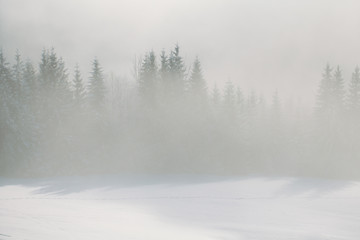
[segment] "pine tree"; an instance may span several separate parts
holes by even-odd
[[[72,95],[69,82],[68,81],[68,75],[67,70],[65,67],[65,63],[63,59],[61,58],[60,58],[57,60],[58,64],[56,79],[56,87],[61,98],[61,104],[64,104],[68,106],[71,104],[72,96]]]
[[[236,95],[236,102],[240,111],[242,111],[244,107],[244,96],[240,88],[238,87],[237,86]]]
[[[42,56],[40,64],[39,81],[41,85],[43,90],[42,94],[46,98],[51,99],[57,104],[63,104],[71,99],[70,91],[69,86],[67,80],[68,76],[63,59],[62,58],[58,58],[53,47],[50,51],[43,49]]]
[[[106,90],[104,80],[103,71],[100,65],[98,60],[95,58],[93,61],[92,65],[92,70],[88,87],[88,98],[90,106],[97,112],[101,111],[104,107],[105,101],[105,96]]]
[[[23,75],[24,95],[26,101],[35,113],[35,107],[38,103],[39,99],[39,86],[38,86],[36,73],[33,64],[29,61],[28,60],[25,64],[23,71]]]
[[[354,71],[352,75],[352,78],[349,86],[348,103],[348,107],[350,112],[354,114],[359,114],[360,112],[360,68],[357,66]]]
[[[233,109],[235,105],[236,101],[235,88],[233,84],[230,80],[228,80],[225,85],[224,94],[224,98],[223,96],[225,108],[229,109]]]
[[[204,79],[202,71],[201,64],[197,56],[194,62],[191,74],[189,80],[189,93],[193,101],[195,101],[199,103],[204,103],[206,100],[207,90],[206,83]]]
[[[332,103],[333,83],[332,69],[329,64],[327,64],[324,70],[320,84],[317,97],[317,104],[316,108],[318,113],[321,114],[330,114],[331,110]]]
[[[58,57],[54,49],[48,50],[44,49],[42,55],[39,67],[38,90],[40,98],[37,102],[38,115],[36,119],[42,127],[39,130],[39,144],[43,150],[39,152],[40,157],[37,157],[45,169],[56,171],[55,164],[58,164],[58,159],[66,159],[70,152],[66,151],[62,151],[59,149],[65,149],[69,146],[71,138],[70,134],[66,130],[71,119],[72,93],[68,81],[68,76],[63,59]]]
[[[18,162],[14,162],[19,158],[19,152],[23,146],[21,142],[19,130],[19,105],[17,100],[16,87],[15,81],[13,77],[11,69],[3,54],[2,50],[0,50],[0,167],[1,171],[5,171],[10,168],[15,166]]]
[[[15,63],[13,66],[14,85],[16,89],[16,91],[15,93],[19,95],[18,97],[20,101],[21,95],[21,90],[23,83],[23,74],[22,76],[24,66],[22,60],[21,61],[21,56],[18,50],[16,52],[15,59]]]
[[[157,68],[155,53],[152,51],[147,54],[146,54],[141,67],[139,75],[138,83],[140,98],[142,99],[142,103],[145,105],[154,107],[156,105],[157,97],[157,85],[158,75],[157,77],[158,66]]]
[[[219,89],[215,83],[212,93],[212,97],[211,95],[212,102],[214,106],[218,106],[220,104],[221,98]]]
[[[15,57],[15,64],[13,65],[11,75],[12,73],[12,84],[13,98],[12,100],[15,106],[13,110],[16,117],[17,125],[19,126],[23,126],[23,121],[24,121],[23,117],[25,109],[26,101],[23,90],[23,68],[24,68],[19,51],[17,51]]]
[[[342,72],[339,66],[338,65],[334,73],[333,89],[332,94],[332,106],[336,114],[340,114],[343,111],[345,94],[344,85],[344,81],[342,76]]]
[[[75,107],[78,108],[84,107],[83,106],[85,98],[85,89],[78,64],[76,64],[74,72],[73,85],[73,95],[75,103]]]
[[[170,69],[169,64],[169,60],[164,50],[161,52],[160,59],[160,66],[159,73],[162,84],[165,85],[169,79],[169,73]]]
[[[170,92],[170,96],[177,98],[183,95],[185,84],[184,85],[185,73],[185,68],[182,57],[180,55],[179,47],[176,43],[176,45],[173,51],[171,51],[170,56],[168,61],[169,63],[169,76],[170,86],[169,90]]]

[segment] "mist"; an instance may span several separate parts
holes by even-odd
[[[3,121],[2,131],[3,173],[21,173],[33,175],[92,173],[101,172],[189,172],[227,174],[261,174],[355,176],[356,153],[357,85],[356,65],[359,40],[357,2],[317,1],[178,1],[41,1],[1,1],[0,28],[0,42],[2,47]],[[326,161],[331,162],[326,170],[321,169]],[[328,71],[326,80],[323,75],[327,65]],[[38,164],[48,170],[39,170]]]
[[[23,60],[18,50],[11,65],[0,52],[2,109],[1,113],[2,151],[2,174],[21,176],[49,176],[101,174],[196,174],[245,175],[258,174],[263,175],[358,178],[356,158],[360,153],[356,146],[359,138],[358,121],[360,114],[360,70],[357,66],[353,71],[350,81],[345,81],[342,68],[327,64],[318,73],[323,75],[318,82],[318,90],[314,97],[316,101],[311,112],[299,102],[284,101],[277,89],[269,100],[257,90],[247,91],[229,79],[223,86],[208,86],[200,58],[196,56],[190,64],[184,61],[179,44],[175,44],[173,48],[156,53],[153,49],[145,52],[142,58],[136,58],[132,66],[133,80],[104,73],[103,65],[96,56],[90,64],[91,71],[86,81],[78,64],[72,69],[67,69],[65,60],[58,55],[55,49],[43,49],[37,68],[30,60]]]
[[[89,60],[96,56],[101,60],[107,73],[112,72],[116,75],[130,78],[133,60],[151,49],[158,52],[172,48],[175,43],[180,43],[184,59],[190,63],[197,54],[201,58],[206,80],[211,87],[215,83],[221,86],[229,79],[248,91],[255,90],[260,91],[270,99],[276,88],[286,101],[299,101],[308,107],[312,107],[320,76],[319,70],[328,62],[333,65],[342,65],[346,79],[352,78],[350,73],[358,63],[358,58],[360,34],[358,30],[359,17],[357,11],[359,4],[355,1],[272,1],[150,1],[54,1],[2,1],[0,9],[0,42],[8,59],[12,59],[16,49],[20,49],[23,55],[32,59],[38,59],[41,49],[55,47],[60,56],[64,57],[69,68],[79,63],[85,74],[90,71]]]
[[[353,0],[336,1],[322,0],[182,0],[76,0],[0,0],[0,239],[56,240],[71,239],[83,240],[114,239],[154,240],[183,239],[209,240],[228,239],[270,240],[287,239],[337,239],[358,240],[360,212],[360,58],[360,2]]]

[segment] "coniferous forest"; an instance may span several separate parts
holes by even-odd
[[[274,91],[272,99],[266,99],[256,91],[247,92],[229,81],[223,86],[209,86],[204,76],[200,58],[188,63],[184,61],[179,46],[175,45],[173,49],[159,53],[150,51],[134,64],[134,80],[124,83],[106,73],[106,67],[96,58],[91,61],[91,73],[83,73],[78,65],[69,67],[54,49],[44,49],[39,60],[32,62],[17,52],[13,60],[5,59],[4,53],[0,52],[0,175],[17,176],[36,176],[113,173],[194,173],[244,175],[248,174],[306,176],[346,177],[359,178],[360,156],[360,67],[355,68],[350,79],[344,79],[341,67],[327,64],[319,72],[319,85],[313,109],[310,114],[295,105],[289,105],[281,101],[281,92]]]

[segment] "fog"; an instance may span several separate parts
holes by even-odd
[[[172,173],[296,175],[357,178],[358,156],[357,143],[359,139],[360,85],[359,58],[360,26],[359,3],[355,1],[195,1],[117,1],[113,0],[91,1],[0,0],[0,45],[2,49],[0,58],[1,90],[0,128],[1,174],[31,176],[112,173]]]
[[[340,64],[344,69],[346,79],[352,77],[350,73],[359,61],[358,55],[360,39],[358,1],[327,1],[323,0],[311,1],[282,0],[262,1],[258,0],[222,1],[193,1],[159,0],[151,1],[131,0],[117,1],[113,0],[93,1],[15,0],[10,1],[0,0],[0,44],[10,60],[17,49],[21,50],[24,56],[37,60],[42,47],[55,47],[58,53],[65,58],[68,67],[73,67],[77,61],[85,72],[89,72],[89,60],[96,56],[101,60],[107,73],[113,72],[115,75],[131,77],[131,68],[134,57],[152,49],[157,52],[170,49],[178,42],[181,46],[185,60],[191,62],[197,54],[202,61],[205,77],[211,87],[214,82],[222,86],[229,78],[243,88],[249,90],[256,89],[269,97],[277,89],[286,100],[301,101],[310,107],[314,102],[314,96],[320,76],[319,71],[327,62],[334,65]]]

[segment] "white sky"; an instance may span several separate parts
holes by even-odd
[[[269,95],[277,89],[286,101],[291,96],[295,102],[300,97],[304,103],[312,103],[323,68],[327,62],[333,65],[338,64],[344,68],[344,79],[348,81],[355,66],[360,63],[360,2],[353,0],[195,0],[66,0],[59,1],[51,0],[0,0],[0,46],[9,58],[13,58],[16,47],[24,55],[38,62],[43,47],[55,47],[58,54],[64,57],[70,71],[75,63],[79,62],[86,77],[90,63],[94,56],[98,57],[106,72],[113,72],[117,75],[131,76],[131,68],[134,57],[152,49],[159,53],[164,48],[168,50],[178,43],[187,63],[191,64],[197,54],[200,58],[210,90],[216,81],[220,86],[229,78],[247,92],[255,89]]]

